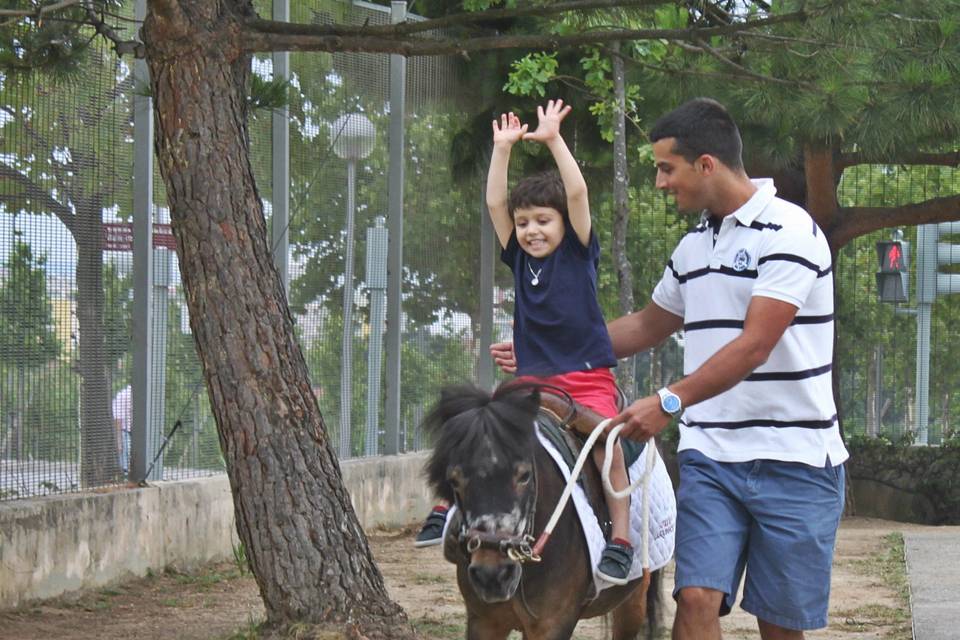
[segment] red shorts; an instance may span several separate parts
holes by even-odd
[[[522,376],[516,379],[521,382],[529,382],[553,385],[566,391],[574,400],[607,418],[613,417],[619,413],[617,406],[618,393],[614,376],[609,368],[598,368],[589,370],[575,371],[548,377]]]

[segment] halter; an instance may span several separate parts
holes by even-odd
[[[523,533],[519,535],[507,536],[495,532],[491,533],[467,529],[465,511],[460,503],[458,494],[454,493],[454,503],[461,514],[461,520],[458,541],[468,555],[480,549],[488,549],[504,554],[513,561],[521,565],[528,562],[538,563],[543,559],[539,553],[534,551],[533,546],[536,541],[533,531],[536,512],[537,494],[537,478],[535,460],[531,470],[533,497],[524,515],[526,523]],[[510,391],[515,391],[519,388],[527,387],[551,391],[565,398],[570,408],[570,413],[561,420],[561,427],[566,427],[576,413],[574,401],[568,392],[560,387],[548,384],[519,383],[508,386]]]
[[[458,541],[468,555],[480,549],[492,550],[506,555],[509,559],[522,565],[527,562],[539,563],[542,559],[540,555],[533,553],[532,546],[535,541],[533,530],[536,512],[537,494],[537,481],[536,466],[535,461],[531,468],[532,497],[524,514],[526,524],[523,533],[519,535],[507,536],[495,532],[489,533],[467,528],[466,521],[466,512],[460,503],[458,494],[454,492],[454,503],[461,515]]]

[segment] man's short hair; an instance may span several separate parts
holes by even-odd
[[[565,220],[568,216],[567,199],[562,179],[557,171],[548,171],[529,176],[523,179],[514,187],[509,196],[508,207],[511,218],[517,209],[536,207],[550,207],[557,210]]]
[[[730,169],[739,170],[743,168],[742,155],[742,141],[737,125],[724,107],[718,102],[709,98],[696,98],[681,105],[657,120],[650,131],[650,141],[655,142],[667,138],[675,138],[673,151],[691,163],[705,153],[717,158]]]

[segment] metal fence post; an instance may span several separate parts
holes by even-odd
[[[493,298],[494,276],[494,230],[489,215],[485,200],[485,180],[479,180],[481,191],[480,220],[480,318],[479,325],[480,329],[477,366],[476,372],[478,385],[485,389],[492,389],[494,382],[493,362],[489,354],[489,348],[493,338]]]
[[[285,105],[272,113],[272,137],[271,141],[272,159],[272,212],[271,219],[273,259],[279,273],[285,292],[289,293],[289,203],[290,181],[289,124],[289,107]],[[272,56],[273,68],[273,79],[290,80],[290,52],[274,52]],[[290,9],[289,0],[273,0],[273,20],[287,22],[290,18]]]
[[[153,183],[153,131],[152,98],[137,90],[134,96],[134,171],[133,252],[134,298],[132,325],[133,343],[131,455],[129,477],[134,480],[146,479],[153,480],[162,478],[162,467],[155,466],[150,478],[145,478],[147,469],[155,454],[155,444],[148,434],[153,417],[151,385],[153,366],[153,249],[152,245]],[[149,85],[149,74],[145,60],[139,59],[134,62],[135,84],[140,87]],[[135,18],[141,22],[146,16],[146,0],[136,0]]]
[[[400,430],[402,319],[403,215],[405,144],[404,130],[405,108],[406,59],[399,55],[390,55],[390,97],[388,207],[388,258],[386,360],[386,390],[384,454],[395,454],[401,451]],[[391,4],[391,23],[398,23],[406,20],[406,1],[394,0]]]

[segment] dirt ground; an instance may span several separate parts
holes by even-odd
[[[108,588],[43,602],[13,610],[0,611],[0,639],[7,640],[160,640],[207,640],[251,637],[251,631],[264,614],[255,582],[249,575],[241,576],[233,563],[208,567],[198,573],[184,574],[171,571],[133,580]],[[806,634],[812,640],[911,639],[900,532],[924,527],[873,519],[849,518],[842,521],[834,566],[829,628]],[[413,530],[372,531],[371,542],[391,595],[403,606],[424,639],[437,640],[464,637],[463,609],[455,583],[453,566],[444,561],[439,547],[416,550],[411,545]],[[725,639],[758,638],[754,618],[737,609],[722,621]],[[604,638],[600,621],[582,621],[574,637],[580,640]],[[668,567],[664,588],[665,626],[669,627],[674,604],[669,595],[672,584],[672,567]]]

